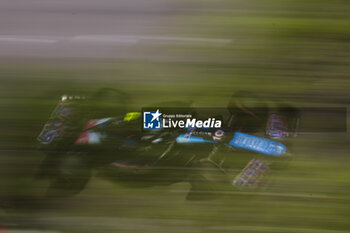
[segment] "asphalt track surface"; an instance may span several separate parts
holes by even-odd
[[[135,0],[103,0],[99,1],[85,0],[60,1],[54,0],[49,1],[35,0],[22,1],[16,0],[6,0],[0,2],[0,57],[11,57],[40,58],[44,57],[87,58],[126,58],[139,57],[143,46],[162,43],[167,44],[181,43],[194,44],[198,43],[215,44],[228,44],[232,42],[230,38],[203,38],[183,36],[168,36],[160,29],[169,27],[174,23],[168,18],[191,7],[184,2],[174,1],[147,0],[143,1]]]

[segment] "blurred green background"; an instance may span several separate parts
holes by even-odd
[[[138,34],[137,24],[143,31],[137,37],[150,36],[145,42],[127,44],[106,43],[102,45],[86,42],[79,45],[69,41],[59,41],[51,48],[34,44],[24,45],[17,41],[15,45],[0,39],[0,76],[0,203],[3,207],[0,216],[4,224],[14,228],[71,232],[328,232],[350,232],[350,201],[349,136],[345,133],[300,134],[293,142],[293,158],[286,169],[272,171],[269,184],[258,192],[234,192],[230,197],[216,200],[191,202],[184,199],[190,185],[182,183],[169,186],[138,189],[127,188],[95,178],[81,194],[71,198],[45,200],[44,195],[48,182],[36,181],[32,178],[45,154],[36,151],[36,137],[62,94],[77,93],[89,94],[103,87],[111,87],[122,90],[131,96],[130,106],[136,109],[154,102],[169,100],[192,100],[197,107],[226,107],[230,97],[235,91],[244,90],[261,93],[285,100],[297,106],[347,106],[350,100],[350,5],[348,1],[335,0],[331,1],[250,0],[246,1],[219,0],[215,1],[199,0],[184,1],[132,1],[113,8],[113,2],[105,1],[99,3],[73,1],[73,7],[52,1],[41,7],[42,1],[33,1],[32,7],[48,19],[48,29],[41,31],[33,26],[29,33],[54,37],[76,35],[63,29],[70,28],[69,21],[62,21],[72,8],[72,24],[87,34],[93,33],[83,28],[90,25],[84,21],[89,16],[95,23],[104,17],[116,29],[103,31],[103,25],[91,25],[91,30],[97,30],[96,34],[117,34],[125,28],[134,27]],[[7,34],[25,35],[25,23],[15,21],[10,16],[9,20],[2,21],[1,26]],[[27,6],[4,4],[6,11],[24,19],[37,12]],[[106,51],[106,56],[101,52],[98,57],[83,51],[101,51]],[[136,23],[129,25],[129,19],[135,19]],[[34,25],[35,20],[27,22]]]

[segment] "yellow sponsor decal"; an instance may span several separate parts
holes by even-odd
[[[140,118],[141,113],[139,112],[129,112],[128,114],[127,112],[124,118],[124,121],[129,121],[137,119],[139,116]]]

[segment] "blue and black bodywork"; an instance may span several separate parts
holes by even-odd
[[[72,101],[61,101],[59,105],[64,107],[58,107],[37,139],[45,146],[47,154],[38,173],[38,177],[51,179],[51,184],[46,193],[50,196],[71,196],[82,191],[92,176],[92,171],[96,170],[99,177],[130,186],[142,187],[187,181],[192,185],[186,199],[201,199],[216,196],[217,192],[244,186],[256,186],[260,184],[262,178],[269,170],[270,161],[283,157],[289,153],[286,142],[288,138],[296,132],[295,128],[291,128],[291,122],[295,122],[298,115],[296,109],[290,107],[286,108],[279,107],[271,108],[266,107],[253,109],[248,107],[236,95],[230,102],[226,116],[221,116],[224,121],[223,127],[219,129],[182,129],[171,131],[166,130],[146,131],[141,130],[140,112],[130,111],[123,105],[113,113],[117,115],[104,115],[103,107],[93,111],[88,108],[81,108]],[[180,107],[197,115],[195,108],[191,108],[191,103],[181,102],[168,102],[161,105],[168,107]],[[239,169],[235,174],[231,174],[232,168]],[[120,99],[120,94],[111,93]],[[67,109],[60,113],[57,109]],[[61,125],[54,124],[59,120]],[[100,94],[99,101],[103,100]],[[69,118],[74,119],[74,124]]]

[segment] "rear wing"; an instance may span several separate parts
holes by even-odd
[[[42,130],[36,139],[42,144],[51,144],[56,138],[61,137],[64,135],[68,128],[75,128],[78,126],[76,123],[75,117],[79,111],[77,104],[77,100],[85,99],[84,97],[76,96],[69,96],[63,95],[53,111],[52,112],[48,120],[44,125]]]

